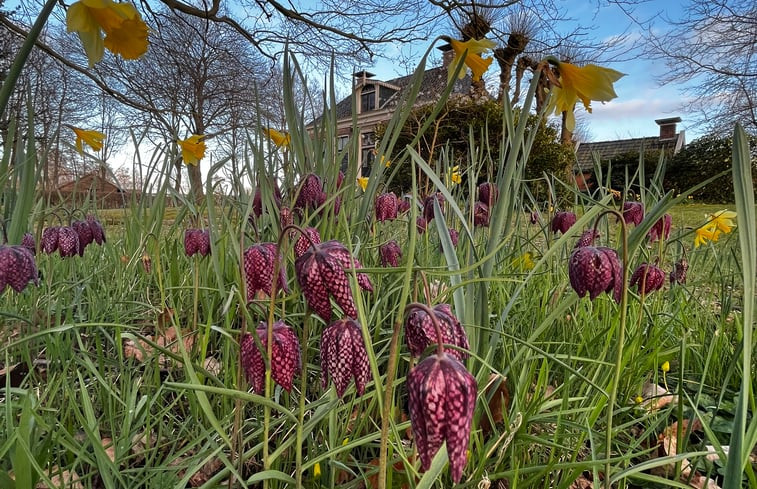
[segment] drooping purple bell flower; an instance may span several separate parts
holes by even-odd
[[[426,221],[429,222],[434,219],[435,215],[434,204],[434,200],[438,200],[440,208],[441,208],[443,212],[443,204],[447,201],[440,192],[436,192],[424,198],[423,205],[423,216]]]
[[[422,216],[419,216],[416,220],[416,227],[418,234],[423,234],[426,232],[428,223],[426,219]]]
[[[313,173],[309,173],[304,179],[300,185],[296,201],[294,206],[298,211],[303,211],[309,208],[314,209],[324,204],[326,199],[326,195],[323,188],[323,183],[320,177]]]
[[[569,262],[569,277],[571,285],[581,298],[588,292],[592,301],[601,293],[612,291],[615,302],[620,302],[623,284],[622,275],[622,269],[617,252],[611,248],[587,246],[576,248],[571,255]]]
[[[41,247],[43,251],[47,254],[51,254],[55,252],[58,248],[58,236],[60,227],[56,226],[52,226],[44,229],[42,234],[41,241]]]
[[[662,239],[667,240],[670,234],[672,223],[672,217],[670,214],[666,214],[656,222],[650,229],[648,233],[651,242],[655,242],[662,238]]]
[[[23,236],[21,246],[22,246],[30,250],[33,255],[36,254],[36,244],[34,236],[30,233],[26,232]]]
[[[589,246],[593,245],[595,240],[599,238],[600,234],[598,230],[593,228],[583,232],[579,238],[574,248]]]
[[[530,215],[529,220],[532,225],[538,224],[540,219],[540,213],[537,211],[532,211]]]
[[[291,391],[294,377],[301,371],[300,350],[299,341],[295,332],[282,321],[276,321],[273,326],[272,343],[271,373],[273,380],[288,392]],[[262,352],[257,346],[254,339],[250,333],[246,333],[240,340],[240,356],[243,369],[254,392],[263,393],[265,389],[265,367],[264,356],[267,345],[267,326],[266,322],[261,322],[255,331],[264,349]]]
[[[490,182],[484,182],[478,185],[478,200],[487,205],[490,209],[498,200],[499,194],[499,190],[497,186]]]
[[[255,193],[253,197],[252,210],[255,217],[260,217],[263,212],[262,195],[262,191],[261,187],[256,187]],[[274,184],[273,193],[274,203],[278,209],[279,205],[280,206],[282,198],[280,188],[279,190],[278,185]]]
[[[96,219],[94,215],[89,214],[85,217],[88,223],[93,234],[93,241],[99,245],[103,245],[106,241],[105,231],[103,226],[100,221]]]
[[[655,265],[646,263],[642,263],[633,273],[631,277],[629,286],[632,287],[636,284],[638,293],[643,294],[648,294],[659,289],[663,286],[665,279],[665,275],[664,271]]]
[[[378,247],[379,249],[380,261],[383,267],[398,267],[402,258],[402,251],[396,240],[392,240]]]
[[[456,483],[461,479],[466,462],[466,454],[469,443],[472,420],[477,393],[477,384],[475,379],[455,357],[447,353],[433,354],[424,359],[410,371],[407,377],[408,400],[412,431],[421,461],[421,469],[427,471],[434,456],[445,440],[449,458],[451,480]]]
[[[73,227],[63,226],[57,229],[57,249],[61,257],[70,257],[79,252],[79,235]]]
[[[624,203],[622,213],[623,219],[627,225],[633,223],[636,227],[641,223],[644,217],[644,205],[640,202],[630,201]]]
[[[261,291],[269,296],[273,295],[275,261],[278,251],[275,243],[261,243],[250,246],[244,251],[243,258],[243,265],[245,276],[247,292],[247,302],[250,302],[256,298],[258,291]],[[280,252],[279,254],[279,273],[277,287],[287,293],[289,292],[287,284],[286,267]]]
[[[294,248],[295,258],[300,257],[312,244],[316,244],[321,243],[321,237],[317,229],[312,227],[308,227],[303,229],[303,233],[298,239],[295,244]]]
[[[688,261],[684,258],[682,258],[673,265],[673,269],[670,273],[670,281],[671,285],[675,283],[682,285],[686,283],[688,266]]]
[[[437,332],[432,319],[424,309],[411,307],[406,311],[405,322],[405,336],[408,347],[413,356],[418,357],[431,345],[438,343]],[[466,333],[459,320],[453,313],[450,304],[439,304],[432,309],[441,329],[442,343],[456,346],[464,350],[453,349],[447,350],[447,353],[462,361],[468,358],[469,354],[466,350],[470,349],[469,341]]]
[[[333,296],[336,302],[346,315],[352,318],[357,318],[357,311],[345,268],[358,268],[355,260],[344,246],[337,241],[332,240],[309,247],[295,262],[296,276],[309,307],[325,320],[330,321],[332,313],[329,297]]]
[[[33,254],[28,248],[22,245],[0,245],[0,294],[4,291],[7,285],[18,293],[22,292],[30,282],[39,285],[38,272]]]
[[[358,395],[363,395],[367,383],[370,377],[370,366],[368,356],[359,323],[353,319],[342,319],[331,323],[322,333],[320,354],[321,358],[322,382],[322,388],[327,388],[329,375],[335,386],[338,396],[341,398],[352,378],[355,379],[356,390]]]
[[[452,228],[448,228],[450,239],[454,247],[455,246],[456,247],[459,241],[459,233],[456,229]]]
[[[78,245],[77,252],[79,256],[83,256],[86,247],[94,241],[94,235],[88,221],[74,221],[71,227],[75,230],[78,235]]]
[[[377,222],[396,219],[398,215],[398,201],[396,195],[392,192],[388,193],[384,193],[378,196],[375,201],[375,216]]]
[[[193,229],[185,229],[184,242],[185,254],[188,256],[192,256],[195,254],[199,254],[204,257],[210,253],[210,239],[209,230]]]
[[[576,220],[576,216],[573,212],[567,211],[558,211],[553,218],[551,225],[551,229],[553,233],[557,233],[558,231],[564,234],[575,224]]]
[[[291,226],[294,222],[294,217],[291,210],[285,206],[280,208],[279,215],[279,219],[280,229],[282,230],[289,226]],[[289,231],[290,237],[294,235],[295,231],[293,229]]]
[[[483,202],[478,201],[474,203],[474,208],[473,210],[474,214],[473,221],[475,227],[488,227],[490,219],[489,211],[489,207]]]
[[[406,197],[402,198],[398,198],[398,214],[401,214],[406,212],[410,210],[411,205],[410,200]]]

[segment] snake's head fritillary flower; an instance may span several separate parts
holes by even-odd
[[[345,269],[354,266],[353,259],[348,250],[338,241],[332,240],[309,247],[295,262],[296,276],[309,307],[325,320],[330,321],[332,313],[329,297],[333,296],[336,302],[348,317],[357,318],[357,312],[353,296]]]
[[[456,229],[452,228],[448,228],[450,239],[454,247],[455,246],[456,247],[459,241],[459,233]]]
[[[402,258],[402,251],[396,240],[392,240],[380,246],[379,247],[380,261],[383,267],[398,267]]]
[[[138,59],[146,53],[149,44],[148,37],[148,29],[135,7],[130,3],[117,3],[110,0],[82,0],[73,4],[68,8],[66,21],[68,32],[77,32],[87,55],[90,68],[101,60],[106,49],[128,60]]]
[[[688,266],[688,261],[684,258],[682,258],[674,264],[669,276],[671,285],[675,283],[682,285],[686,283]]]
[[[475,201],[474,206],[473,213],[474,211],[473,221],[475,227],[488,227],[489,225],[490,218],[488,205],[480,201]]]
[[[428,223],[426,219],[422,216],[419,216],[416,220],[416,227],[418,234],[423,234],[426,232]]]
[[[46,254],[50,254],[55,252],[58,248],[58,236],[60,227],[56,226],[44,228],[41,239],[41,248]]]
[[[593,245],[595,240],[599,238],[600,234],[598,230],[592,228],[583,232],[579,238],[574,248],[589,246]]]
[[[22,292],[30,282],[34,282],[37,286],[39,283],[38,272],[34,256],[30,250],[22,245],[16,245],[12,246],[0,245],[0,294],[4,291],[6,285],[9,286],[18,293]]]
[[[624,202],[622,214],[624,220],[627,225],[633,223],[636,227],[641,223],[644,217],[644,206],[641,202],[629,201],[631,202]]]
[[[322,388],[327,388],[329,375],[335,386],[338,396],[341,397],[352,379],[355,379],[356,390],[358,395],[363,395],[367,383],[370,377],[370,366],[360,324],[353,319],[343,319],[333,322],[323,330],[320,349],[322,376]]]
[[[192,256],[197,253],[204,257],[210,253],[210,239],[209,230],[192,229],[185,230],[184,242],[185,252],[187,256]]]
[[[477,384],[475,379],[455,357],[447,353],[432,355],[424,359],[410,371],[407,377],[408,400],[412,431],[421,461],[422,470],[428,470],[434,456],[446,440],[452,481],[456,483],[460,480],[466,461],[473,415],[477,393]]]
[[[424,309],[410,307],[406,313],[405,320],[405,336],[408,347],[413,356],[418,357],[431,345],[438,343],[438,337],[432,319]],[[440,304],[432,308],[435,317],[439,323],[444,344],[457,346],[463,350],[451,349],[446,352],[461,361],[468,358],[469,342],[466,332],[448,304]]]
[[[34,236],[30,233],[26,232],[23,236],[21,246],[23,246],[31,251],[33,255],[36,254],[36,244]]]
[[[78,247],[77,252],[79,256],[83,256],[85,248],[94,241],[94,235],[88,221],[74,221],[71,227],[75,230],[78,235]]]
[[[665,275],[664,271],[655,265],[652,264],[642,263],[633,273],[631,277],[629,286],[637,285],[637,289],[640,294],[648,294],[661,288],[665,281]]]
[[[287,391],[291,391],[294,377],[299,373],[301,369],[299,341],[295,332],[282,321],[277,321],[273,324],[272,339],[271,375],[274,381]],[[265,389],[265,370],[264,353],[259,349],[250,333],[246,333],[240,340],[240,356],[243,369],[254,392],[263,393]],[[261,322],[255,331],[265,351],[267,347],[267,326],[266,322]]]
[[[478,200],[482,202],[491,208],[498,200],[499,195],[499,191],[498,187],[494,184],[490,182],[484,182],[478,185]]]
[[[321,243],[321,237],[317,229],[312,227],[308,227],[303,229],[303,233],[298,239],[295,244],[294,248],[295,258],[298,258],[304,254],[311,245],[317,244]]]
[[[398,198],[398,214],[401,214],[406,212],[410,210],[411,204],[410,200],[406,197],[402,198]]]
[[[269,296],[273,295],[275,261],[278,252],[279,268],[279,274],[276,287],[287,293],[289,292],[287,284],[286,270],[282,255],[277,250],[276,243],[261,243],[250,246],[246,249],[243,256],[243,265],[245,276],[247,292],[247,301],[250,302],[257,296],[258,291],[261,291]]]
[[[106,238],[104,228],[100,222],[100,221],[96,219],[94,215],[90,214],[86,217],[87,222],[88,222],[93,235],[94,242],[100,245],[104,244],[106,242]]]
[[[611,248],[586,246],[576,248],[571,255],[569,262],[569,277],[571,285],[578,295],[582,297],[588,292],[592,301],[601,293],[612,291],[614,299],[619,303],[623,285],[621,264],[617,252]]]
[[[73,227],[63,226],[58,229],[57,237],[58,239],[57,249],[61,257],[70,257],[79,252],[79,235]]]
[[[540,213],[537,211],[532,211],[530,215],[529,220],[531,224],[538,224],[540,219]]]
[[[197,166],[200,160],[204,157],[206,149],[206,145],[204,141],[204,135],[197,135],[195,134],[183,140],[176,140],[181,150],[183,160],[185,164]]]
[[[323,186],[323,181],[319,176],[313,173],[310,173],[305,177],[300,185],[296,201],[294,207],[301,211],[308,209],[314,209],[322,205],[325,203],[326,197]]]
[[[434,199],[438,200],[440,208],[441,208],[443,212],[443,206],[446,200],[440,192],[436,192],[424,198],[423,205],[423,216],[426,221],[430,222],[434,219],[435,215],[434,204]]]
[[[670,234],[671,227],[672,223],[672,217],[670,214],[666,214],[656,222],[650,229],[648,233],[651,242],[655,242],[661,239],[667,240]]]
[[[587,112],[591,113],[590,101],[608,102],[617,97],[612,84],[625,75],[615,70],[590,64],[581,67],[565,62],[555,62],[559,78],[553,81],[552,95],[547,110],[547,114],[553,111],[557,115],[567,112],[566,127],[571,133],[575,127],[574,105],[580,100]],[[551,76],[549,69],[547,74]]]
[[[283,206],[279,212],[279,221],[280,229],[283,230],[294,223],[294,215],[289,207]],[[289,232],[291,238],[296,231],[292,228]]]
[[[396,219],[398,215],[398,200],[396,196],[393,192],[388,193],[384,193],[378,196],[375,201],[375,215],[376,221],[383,221]]]
[[[100,151],[103,146],[103,142],[106,136],[101,132],[94,130],[87,130],[71,126],[67,126],[73,130],[76,136],[75,147],[80,154],[83,154],[83,143],[85,143],[95,151]]]
[[[255,217],[260,217],[263,212],[262,193],[262,189],[259,187],[257,187],[253,197],[252,210]],[[273,192],[274,203],[277,208],[280,207],[281,202],[282,198],[281,192],[277,185],[274,185]]]
[[[575,213],[568,211],[557,211],[554,216],[551,225],[551,229],[553,233],[557,233],[558,231],[564,235],[576,222],[576,217]]]
[[[452,81],[459,65],[464,62],[467,67],[471,69],[473,81],[478,81],[488,69],[492,62],[493,58],[484,58],[480,55],[496,46],[496,42],[486,39],[471,39],[464,41],[460,41],[445,36],[442,38],[449,43],[454,53],[454,57],[451,61],[448,67],[448,83]],[[461,79],[464,78],[466,73],[466,69],[461,69],[457,77]]]

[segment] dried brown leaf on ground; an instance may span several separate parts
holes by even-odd
[[[486,398],[489,399],[488,405],[492,419],[485,415],[481,419],[480,426],[485,439],[491,432],[493,427],[503,422],[504,416],[504,412],[509,410],[511,399],[506,383],[506,378],[496,374],[491,374],[485,388]]]
[[[569,489],[593,489],[593,482],[591,481],[583,475],[580,475],[569,487]]]
[[[145,336],[146,340],[139,340],[135,341],[128,339],[124,342],[124,356],[127,358],[133,358],[140,362],[144,362],[153,356],[153,348],[150,342],[152,342],[174,354],[181,355],[181,349],[177,340],[178,336],[176,327],[172,326],[164,330],[162,334],[158,334],[154,336],[148,335]],[[182,335],[184,347],[187,351],[191,351],[194,345],[195,340],[195,336],[185,331]],[[159,358],[159,364],[163,367],[170,365],[170,359],[165,355],[161,354]]]
[[[53,484],[52,488],[47,483],[42,480],[38,482],[35,489],[50,489],[55,488],[78,489],[84,489],[84,487],[79,476],[74,471],[62,470],[57,465],[50,468],[48,472],[48,476]]]
[[[101,439],[101,443],[107,455],[111,462],[115,462],[115,445],[112,439],[106,437]]]
[[[681,466],[680,480],[697,489],[721,489],[713,480],[703,476],[693,468],[691,462],[687,459],[681,459]],[[678,441],[679,427],[679,422],[675,422],[667,427],[658,436],[658,455],[662,457],[667,456],[673,457],[679,453],[677,445]],[[652,472],[658,475],[669,478],[675,475],[676,464],[671,463],[653,469]],[[688,431],[702,431],[702,424],[697,418],[691,425],[690,430],[688,420],[682,420],[680,423],[680,432],[684,436]]]

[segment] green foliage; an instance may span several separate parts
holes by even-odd
[[[725,170],[730,170],[732,163],[732,137],[722,137],[715,135],[708,135],[695,140],[673,157],[669,164],[665,184],[666,189],[679,193],[684,189],[690,188],[702,180]],[[697,191],[693,195],[694,199],[709,202],[734,202],[733,179],[730,173]],[[753,179],[757,178],[757,136],[747,136],[750,149],[752,174]]]
[[[459,165],[461,172],[465,173],[471,159],[470,149],[487,152],[492,148],[499,148],[502,137],[508,137],[503,117],[504,108],[494,100],[479,101],[460,97],[447,100],[440,114],[413,148],[426,161],[435,162],[443,151],[448,151],[451,156],[449,166]],[[547,124],[534,114],[529,114],[526,126],[526,136],[537,130],[525,168],[524,177],[529,180],[541,179],[545,173],[565,178],[572,167],[574,158],[571,148],[560,144],[557,129]],[[417,134],[419,129],[427,120],[432,106],[426,105],[414,108],[403,127],[395,147],[394,159]],[[411,184],[411,169],[407,166],[396,172],[389,185],[390,189],[400,193],[409,191]],[[479,169],[476,183],[492,179],[497,170],[491,166]],[[514,123],[518,122],[520,110],[514,109]],[[384,127],[379,127],[376,134],[380,139],[383,135]]]

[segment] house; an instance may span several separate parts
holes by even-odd
[[[52,204],[65,204],[75,206],[80,206],[88,200],[92,201],[100,208],[109,208],[122,207],[127,197],[125,192],[117,181],[112,181],[107,178],[104,171],[95,170],[84,175],[77,179],[67,182],[48,192],[48,196]]]
[[[674,117],[654,120],[659,127],[659,135],[655,136],[585,143],[578,143],[576,150],[576,157],[577,161],[575,169],[576,181],[579,189],[583,190],[590,189],[592,185],[594,165],[593,153],[598,153],[601,164],[610,163],[614,160],[626,160],[631,155],[638,155],[642,149],[646,152],[665,152],[667,157],[672,157],[685,147],[685,130],[677,131],[677,124],[681,122],[681,117]]]
[[[359,138],[359,153],[356,158],[359,166],[359,175],[367,175],[374,160],[376,145],[376,130],[378,126],[389,121],[398,107],[406,89],[411,86],[413,74],[384,81],[377,78],[375,74],[362,70],[353,74],[352,93],[337,103],[335,110],[337,122],[337,148],[341,150],[347,147],[352,137]],[[442,46],[443,61],[441,66],[429,69],[424,72],[419,92],[414,105],[419,106],[436,102],[446,87],[448,78],[448,66],[454,55],[449,46]],[[470,75],[456,81],[450,96],[468,95],[471,85]],[[356,112],[356,124],[353,126],[353,104]]]

